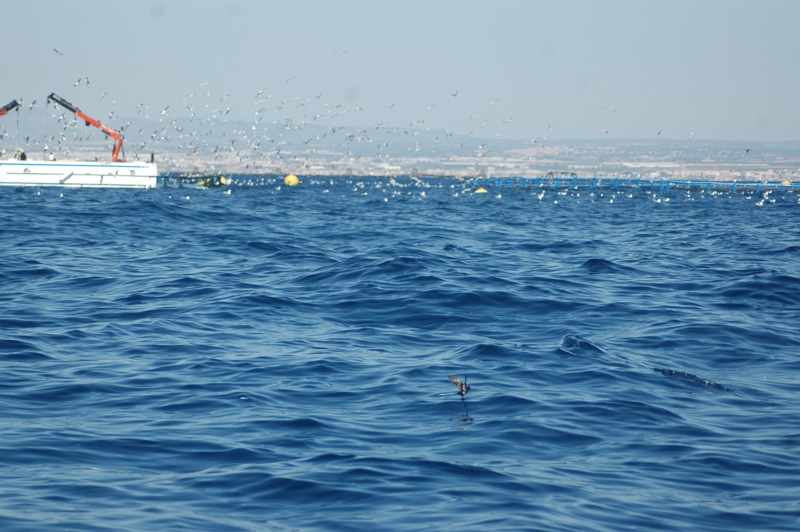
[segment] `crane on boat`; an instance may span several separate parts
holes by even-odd
[[[1,108],[0,109],[0,118],[6,114],[11,111],[20,106],[20,103],[15,99]],[[15,154],[15,158],[22,160],[26,160],[24,149],[18,148]]]
[[[48,102],[54,102],[64,107],[74,113],[75,115],[84,120],[87,126],[91,125],[100,129],[108,136],[115,139],[115,145],[112,154],[112,162],[125,162],[125,160],[120,158],[120,154],[122,150],[123,137],[120,132],[114,130],[103,124],[99,121],[87,115],[71,103],[60,97],[53,92],[47,98]]]

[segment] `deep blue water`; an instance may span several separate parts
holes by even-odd
[[[309,180],[294,189],[274,183],[222,191],[0,189],[0,427],[0,527],[4,530],[356,530],[797,529],[800,525],[800,203],[789,191],[757,196],[680,190],[558,191],[504,190],[476,196],[452,181]],[[449,378],[467,376],[472,389],[462,402]]]

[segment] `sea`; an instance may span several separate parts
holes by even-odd
[[[162,188],[155,190],[0,188],[0,529],[5,531],[280,530],[800,530],[800,193],[790,188],[755,190],[684,187],[489,187],[481,194],[468,182],[444,178],[303,177],[291,188],[279,178],[240,177],[231,189]],[[449,376],[471,387],[463,397]]]

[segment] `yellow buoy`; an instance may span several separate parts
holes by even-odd
[[[488,192],[485,188],[481,187],[474,191],[475,194],[484,194]]]
[[[299,179],[296,175],[292,174],[289,175],[285,177],[284,184],[287,186],[297,186],[299,183]]]
[[[792,183],[788,180],[783,180],[781,184],[784,186],[790,186],[791,184]]]

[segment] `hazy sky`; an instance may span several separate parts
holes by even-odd
[[[800,140],[800,0],[219,0],[4,0],[0,44],[5,60],[0,106],[13,99],[24,99],[23,113],[35,99],[40,106],[53,91],[99,119],[145,116],[182,116],[216,113],[223,118],[251,120],[259,110],[269,121],[288,120],[352,126],[428,127],[481,137],[573,139],[658,138],[686,139]]]

